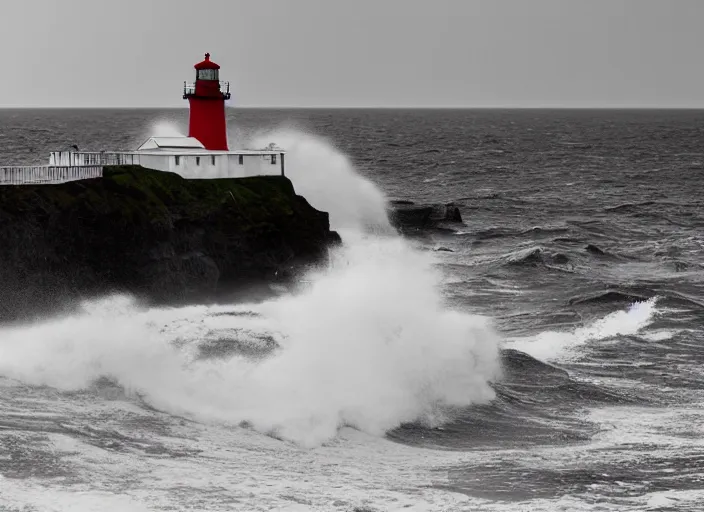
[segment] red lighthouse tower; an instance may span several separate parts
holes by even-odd
[[[210,60],[210,53],[205,53],[205,60],[195,65],[196,73],[196,80],[194,84],[184,84],[184,99],[188,99],[190,104],[189,137],[193,137],[200,141],[206,149],[228,151],[225,110],[225,100],[230,99],[229,82],[220,82],[219,77],[220,66]]]

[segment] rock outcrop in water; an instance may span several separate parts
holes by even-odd
[[[459,209],[454,203],[442,204],[417,204],[412,201],[406,200],[393,200],[389,202],[388,212],[390,221],[395,227],[403,232],[411,232],[419,230],[442,228],[444,224],[462,223],[462,217]]]
[[[51,310],[74,299],[115,292],[127,292],[156,303],[181,302],[213,298],[253,283],[263,283],[325,258],[328,245],[340,242],[337,233],[330,231],[328,214],[314,209],[303,197],[296,195],[292,184],[286,177],[270,176],[239,179],[187,180],[175,174],[150,170],[136,166],[106,168],[104,177],[54,185],[0,186],[0,318],[6,320],[34,312]]]

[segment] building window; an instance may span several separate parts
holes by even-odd
[[[239,165],[243,165],[244,163],[244,157],[243,155],[239,155]]]
[[[272,155],[271,156],[271,164],[273,165],[277,163],[277,159],[276,156],[278,156],[274,154]]]
[[[219,74],[218,70],[214,69],[204,69],[198,71],[197,76],[197,80],[212,80],[214,81],[219,79]]]
[[[180,165],[180,156],[175,156],[175,165],[178,166]]]
[[[196,166],[200,166],[200,157],[196,157]]]
[[[215,157],[213,154],[211,157],[211,165],[215,166]]]

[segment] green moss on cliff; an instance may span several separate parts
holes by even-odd
[[[60,185],[27,185],[20,187],[3,187],[0,191],[4,210],[20,212],[38,201],[65,209],[77,208],[99,212],[105,212],[115,208],[123,212],[126,219],[147,217],[154,222],[169,221],[175,207],[181,214],[193,219],[200,218],[220,209],[229,204],[235,206],[252,219],[265,218],[273,212],[292,214],[291,202],[295,194],[292,184],[286,177],[268,176],[234,179],[187,180],[176,174],[152,170],[137,166],[116,166],[105,168],[104,178],[71,182]]]
[[[111,188],[115,187],[139,199],[139,206],[154,209],[155,218],[167,212],[170,206],[177,205],[184,207],[184,213],[192,217],[202,216],[219,209],[231,202],[251,216],[265,216],[273,210],[282,209],[291,213],[291,199],[295,194],[292,184],[287,178],[278,176],[268,176],[234,179],[187,180],[178,175],[150,170],[137,166],[107,167],[103,178]]]

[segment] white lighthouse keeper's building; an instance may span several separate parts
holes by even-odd
[[[188,179],[198,179],[259,176],[264,175],[284,175],[285,153],[282,149],[273,146],[260,150],[244,150],[224,151],[208,150],[196,139],[192,137],[151,137],[141,145],[137,152],[139,159],[139,164],[148,168],[176,173]]]

